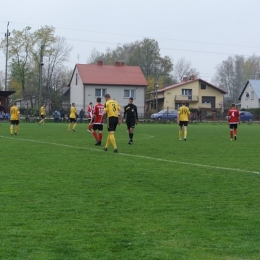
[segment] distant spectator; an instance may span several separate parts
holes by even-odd
[[[8,121],[10,118],[10,114],[8,113],[7,114],[6,112],[5,117]]]
[[[60,111],[60,117],[62,121],[65,121],[65,111],[63,107]]]
[[[197,114],[197,119],[198,121],[202,121],[201,118],[201,112],[199,108],[198,107]]]
[[[83,121],[84,115],[85,117],[85,113],[82,108],[79,113],[79,122],[82,123]]]
[[[59,115],[58,111],[55,111],[53,114],[54,122],[60,122],[60,113]]]

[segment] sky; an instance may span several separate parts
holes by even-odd
[[[11,0],[0,7],[0,38],[3,39],[7,30],[7,25],[12,38],[12,30],[21,30],[28,26],[34,31],[46,25],[55,27],[56,34],[66,39],[68,45],[73,46],[73,50],[66,65],[69,69],[73,69],[76,63],[87,63],[93,50],[105,53],[107,48],[114,49],[120,44],[131,43],[137,41],[141,41],[145,38],[155,39],[159,45],[161,56],[169,56],[175,64],[179,59],[183,58],[191,63],[191,67],[198,70],[202,79],[211,82],[216,72],[216,67],[230,56],[239,55],[250,56],[254,54],[260,56],[259,20],[260,0],[163,0],[159,1],[145,0],[76,0],[72,1],[50,0],[41,1],[33,0]],[[6,59],[4,53],[0,50],[0,71],[5,72]]]

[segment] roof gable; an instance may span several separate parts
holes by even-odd
[[[250,83],[250,84],[254,90],[258,98],[260,99],[260,80],[257,80],[251,79],[247,81],[238,99],[239,100],[241,100],[242,96],[246,89],[249,83]]]
[[[146,87],[148,84],[146,79],[141,71],[140,67],[136,66],[112,65],[107,65],[85,64],[76,64],[73,74],[77,68],[83,84],[106,85],[127,85],[142,86]]]
[[[176,84],[166,87],[162,89],[158,90],[158,92],[163,92],[167,90],[176,88],[187,85],[194,82],[198,81],[203,83],[215,89],[223,94],[227,94],[227,92],[206,81],[199,78],[198,79],[190,80]]]

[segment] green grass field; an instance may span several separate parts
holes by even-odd
[[[136,127],[133,146],[128,145],[128,136],[125,125],[119,126],[116,132],[116,137],[119,153],[114,153],[111,145],[106,153],[101,147],[96,147],[93,136],[86,132],[87,124],[78,124],[75,132],[67,133],[67,123],[47,123],[45,127],[34,123],[20,123],[19,136],[11,136],[9,132],[9,123],[1,123],[0,129],[1,151],[0,192],[0,259],[21,260],[25,259],[48,260],[96,259],[101,260],[233,260],[260,260],[260,162],[259,158],[260,124],[243,124],[239,126],[237,141],[230,141],[228,125],[222,124],[206,123],[189,125],[187,141],[178,141],[178,124],[141,124]],[[103,143],[108,135],[105,129]]]

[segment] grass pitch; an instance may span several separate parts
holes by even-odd
[[[187,141],[178,141],[178,124],[141,124],[136,127],[134,138],[134,145],[128,145],[128,136],[125,125],[119,126],[115,134],[119,153],[114,153],[111,145],[106,153],[100,147],[96,147],[94,137],[87,132],[87,124],[78,124],[75,132],[67,133],[67,123],[47,123],[45,127],[32,123],[20,123],[19,136],[11,136],[9,132],[9,123],[1,123],[0,130],[1,151],[0,190],[0,259],[11,260],[25,259],[54,260],[74,259],[107,260],[121,259],[135,260],[139,259],[152,260],[260,260],[260,213],[259,162],[260,124],[239,125],[237,141],[230,141],[228,125],[222,124],[189,124]],[[103,145],[108,131],[104,130]]]

